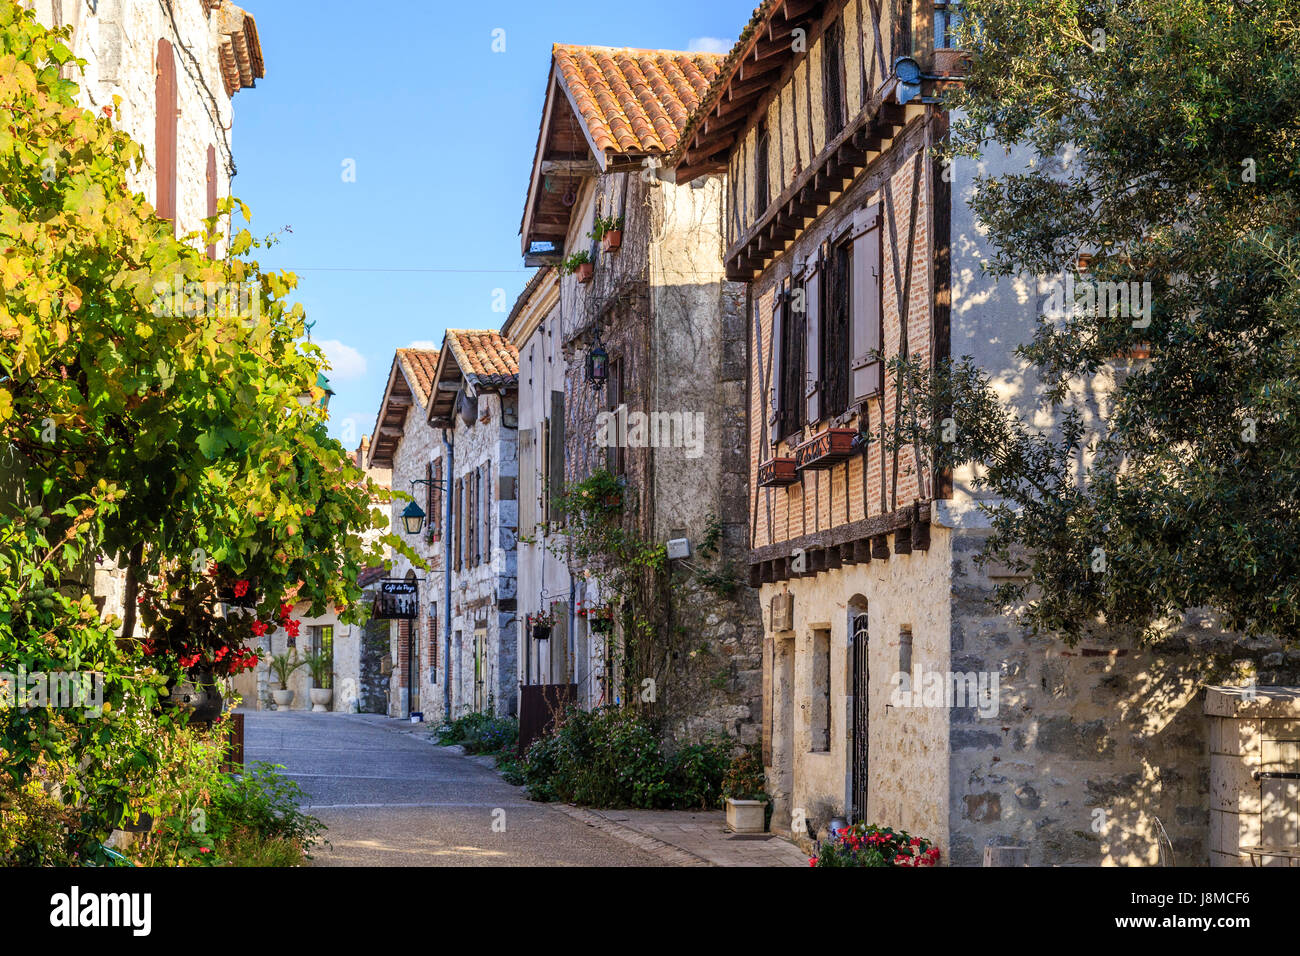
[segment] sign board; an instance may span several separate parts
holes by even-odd
[[[406,619],[416,619],[419,609],[417,582],[400,579],[384,579],[379,582],[379,587],[374,600],[374,617],[381,620]]]

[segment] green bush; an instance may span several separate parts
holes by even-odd
[[[941,852],[924,838],[914,837],[904,830],[857,823],[818,843],[817,855],[809,860],[814,867],[931,867],[937,864]]]
[[[722,797],[738,800],[770,800],[766,790],[766,779],[759,746],[751,745],[733,758],[730,762],[722,783]]]
[[[497,754],[515,749],[518,738],[518,720],[508,716],[497,717],[487,713],[477,712],[462,716],[436,730],[437,742],[442,745],[461,745],[467,754]]]
[[[224,785],[214,796],[209,815],[210,826],[218,836],[238,835],[241,831],[263,841],[286,840],[299,846],[306,859],[311,859],[310,850],[318,843],[325,828],[321,821],[299,810],[299,803],[304,795],[299,785],[278,773],[283,768],[258,761],[238,776],[226,776]]]
[[[720,800],[722,778],[728,762],[728,742],[721,740],[688,746],[667,754],[652,723],[634,711],[606,707],[589,712],[573,708],[567,711],[553,733],[534,742],[525,756],[521,775],[530,797],[543,802],[560,801],[588,806],[678,809],[716,807]]]

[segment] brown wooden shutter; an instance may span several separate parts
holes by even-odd
[[[155,134],[156,212],[161,218],[175,221],[177,213],[177,90],[175,61],[172,46],[166,39],[159,39],[157,47],[155,97]]]
[[[785,333],[785,312],[788,298],[785,287],[775,290],[772,317],[770,374],[769,391],[769,441],[775,447],[783,437],[784,409],[783,395],[785,379],[788,373],[785,363],[783,340]]]
[[[822,401],[821,282],[822,253],[820,249],[808,264],[804,277],[805,319],[805,373],[806,377],[805,392],[807,423],[812,424],[819,422],[822,416]]]
[[[536,522],[537,503],[536,492],[536,462],[534,456],[534,430],[519,430],[518,437],[519,484],[518,496],[519,518],[519,534],[528,537],[533,535]]]
[[[438,623],[436,615],[429,617],[429,629],[430,635],[429,652],[429,656],[431,671],[431,683],[437,683],[438,679],[439,652],[438,639]]]
[[[462,481],[458,478],[455,483],[455,492],[453,504],[453,516],[455,525],[454,532],[454,549],[455,570],[460,571],[462,567],[463,544],[464,538],[463,513],[461,505],[462,491]]]
[[[210,144],[207,148],[206,161],[207,207],[206,217],[213,218],[217,216],[218,199],[216,149]],[[209,244],[206,248],[207,258],[215,260],[217,251],[215,244]]]
[[[850,350],[851,358],[851,399],[855,403],[881,391],[882,361],[872,354],[880,349],[882,340],[881,221],[880,204],[874,204],[855,212],[853,230],[853,262],[852,291],[853,303]]]
[[[440,457],[433,464],[432,507],[429,520],[436,539],[441,539],[444,521],[443,510],[444,494],[443,479],[443,462]]]
[[[551,406],[549,444],[547,451],[550,460],[548,471],[552,486],[547,493],[554,498],[564,494],[565,465],[565,392],[552,390],[551,395]],[[563,510],[557,509],[553,519],[561,524],[564,520]]]
[[[426,474],[425,478],[426,482],[424,486],[426,496],[425,509],[428,525],[431,531],[433,529],[434,519],[434,505],[433,501],[434,485],[434,474],[432,460],[426,463]]]
[[[493,501],[492,486],[492,470],[490,462],[484,464],[484,479],[483,483],[484,501],[484,559],[490,564],[493,550],[492,539],[492,505]]]
[[[551,506],[550,477],[550,442],[549,438],[550,424],[549,418],[543,420],[540,427],[540,438],[539,445],[540,449],[541,491],[541,500],[540,521],[549,523]]]

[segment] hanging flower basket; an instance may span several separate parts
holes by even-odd
[[[552,629],[552,625],[548,624],[533,624],[531,630],[533,638],[537,640],[546,640],[550,637]]]
[[[171,687],[169,700],[171,705],[180,711],[189,713],[190,724],[209,723],[219,717],[224,707],[224,698],[218,685],[212,668],[207,666],[198,666],[187,669],[185,678],[175,682]]]

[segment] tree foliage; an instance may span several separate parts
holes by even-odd
[[[1002,591],[1008,601],[1036,594],[1025,613],[1029,624],[1076,638],[1098,620],[1152,634],[1187,608],[1212,607],[1232,629],[1295,639],[1300,630],[1300,439],[1300,300],[1300,85],[1295,8],[1284,0],[966,0],[962,45],[975,55],[965,87],[952,95],[956,162],[1001,145],[1028,159],[1016,172],[979,177],[972,205],[996,249],[988,268],[994,276],[1057,276],[1080,284],[1150,282],[1150,316],[1114,308],[1084,308],[1040,317],[1033,340],[1018,351],[1036,375],[1055,427],[1037,428],[1033,409],[1011,412],[997,402],[988,376],[965,360],[914,377],[925,386],[914,401],[934,417],[907,439],[923,443],[943,466],[979,465],[979,485],[993,497],[994,533],[987,553],[1023,566],[1028,584]],[[1081,396],[1100,395],[1096,431]],[[955,442],[939,433],[946,417],[956,423]]]

